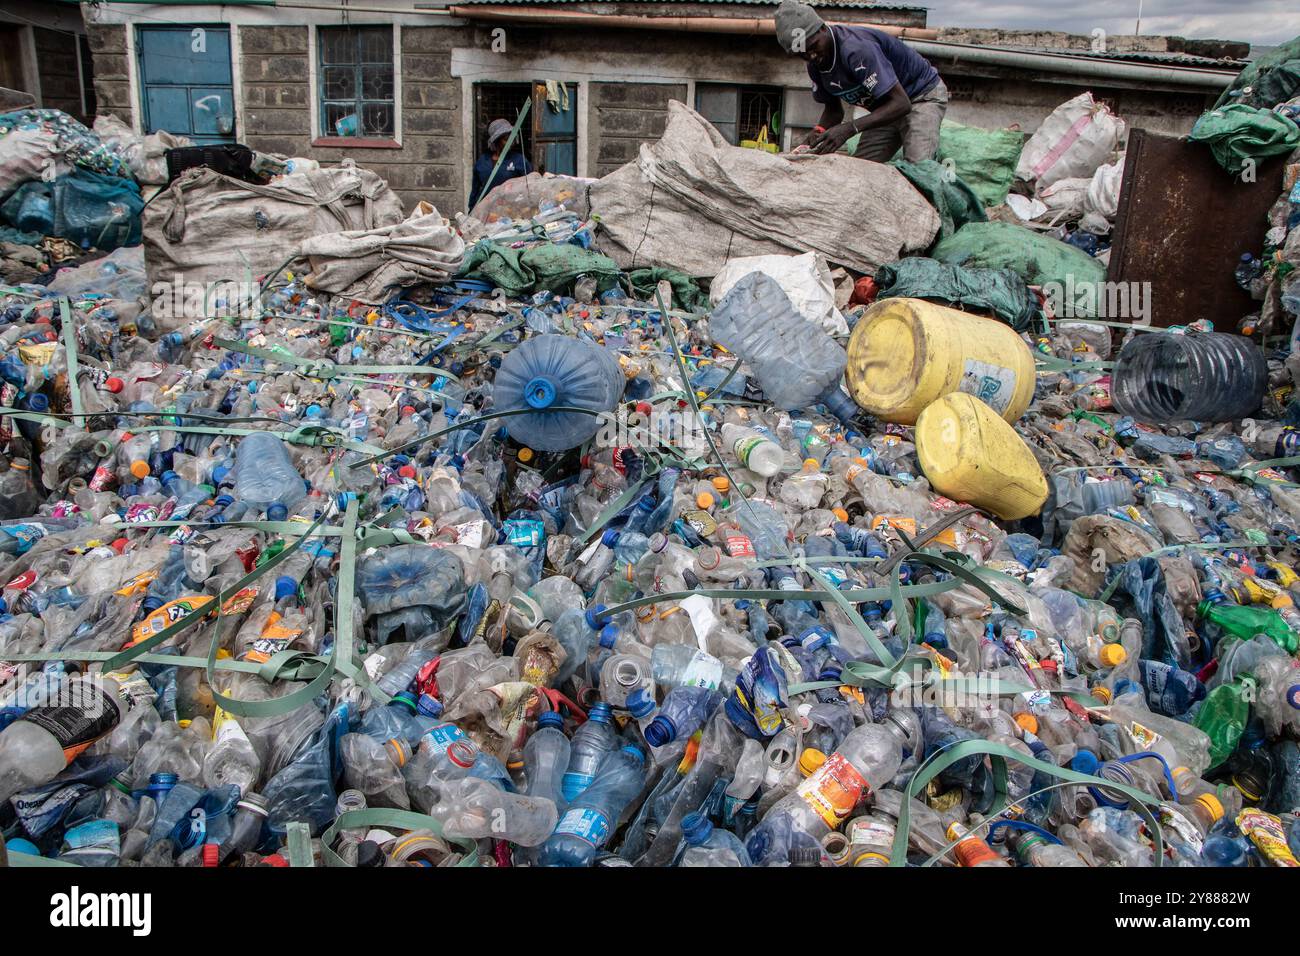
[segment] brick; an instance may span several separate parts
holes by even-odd
[[[245,110],[244,121],[248,129],[268,134],[306,134],[310,132],[310,113],[305,109],[270,109],[260,108]]]
[[[129,112],[133,104],[130,96],[130,92],[127,84],[123,82],[111,81],[103,81],[96,79],[94,85],[97,104],[100,109],[123,109]]]
[[[93,71],[95,79],[127,81],[128,77],[128,62],[125,53],[98,53],[93,56]]]
[[[450,56],[438,54],[418,54],[408,55],[404,54],[402,58],[402,71],[404,85],[419,81],[451,80]]]
[[[297,137],[268,135],[263,133],[246,132],[241,124],[241,140],[252,148],[263,152],[274,153],[286,156],[309,156],[313,151],[309,148],[310,137],[306,136]]]
[[[599,146],[597,154],[597,162],[603,164],[608,163],[623,164],[637,158],[641,140],[632,138],[602,137],[599,142]]]
[[[458,161],[460,149],[458,139],[448,136],[409,136],[405,137],[403,153],[409,156],[412,161],[431,163],[448,163],[453,164]],[[410,127],[406,127],[409,133]]]
[[[250,26],[239,28],[239,41],[244,55],[255,54],[297,54],[306,55],[308,51],[308,28],[304,26]]]
[[[116,24],[106,25],[102,24],[87,24],[87,37],[89,46],[93,54],[106,53],[122,54],[126,52],[127,46],[125,25]]]
[[[296,107],[304,109],[311,107],[308,84],[243,84],[244,108],[273,107]]]
[[[597,127],[603,135],[641,136],[657,138],[662,134],[666,126],[667,116],[666,112],[658,112],[635,110],[597,109]]]
[[[454,135],[459,129],[459,118],[457,113],[447,110],[407,109],[401,114],[404,133]]]
[[[461,91],[459,82],[430,82],[423,80],[416,80],[408,74],[403,76],[403,105],[408,108],[459,109],[461,104]]]
[[[243,57],[243,77],[246,82],[269,81],[308,82],[308,65],[306,56],[247,56]]]
[[[670,84],[624,83],[593,83],[591,87],[591,102],[594,107],[626,107],[636,109],[666,110],[668,101],[673,99],[684,100],[686,95],[686,86]]]
[[[468,45],[472,40],[472,31],[462,28],[436,27],[404,27],[401,31],[401,45],[403,54],[414,53],[448,52],[455,47]]]

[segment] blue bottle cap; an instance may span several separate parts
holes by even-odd
[[[165,487],[180,477],[172,470],[167,470],[162,473],[160,480],[161,484]]]
[[[611,624],[607,624],[600,630],[599,645],[605,649],[612,649],[618,638],[620,631],[617,625]]]
[[[606,548],[612,548],[616,545],[619,535],[619,531],[612,529],[608,529],[602,533],[601,542]]]
[[[214,483],[219,484],[223,483],[226,478],[230,473],[230,469],[223,465],[218,465],[212,469],[212,479]]]
[[[214,505],[222,508],[227,507],[234,503],[233,497],[227,494],[220,494],[214,500]]]
[[[322,407],[314,403],[307,406],[305,410],[305,416],[313,419],[322,417],[323,413]]]
[[[35,412],[44,412],[48,410],[50,406],[50,402],[49,397],[41,393],[32,393],[27,396],[26,401],[28,409]]]
[[[586,611],[584,616],[587,624],[592,630],[599,630],[604,626],[605,620],[603,616],[607,606],[603,604],[599,604],[591,609]]]
[[[393,696],[392,703],[403,705],[413,712],[417,711],[417,702],[416,695],[409,691],[402,691]]]
[[[598,702],[592,707],[588,713],[588,720],[607,724],[612,721],[612,709],[608,703],[602,702]]]
[[[1098,758],[1091,750],[1083,749],[1077,752],[1070,762],[1070,769],[1080,773],[1089,774],[1095,774],[1100,765]]]
[[[656,706],[655,701],[644,687],[635,689],[628,697],[626,703],[628,710],[636,720],[646,716],[654,710]]]
[[[540,715],[538,722],[538,729],[549,728],[563,729],[564,719],[558,711],[548,711]]]
[[[146,596],[141,605],[146,614],[151,613],[159,609],[164,603],[158,596]]]
[[[555,387],[549,380],[539,377],[531,380],[525,385],[524,394],[526,403],[532,408],[542,410],[554,404],[557,393]]]
[[[434,718],[440,717],[444,710],[442,703],[438,699],[427,693],[422,693],[418,699],[417,708],[419,714],[423,716]]]
[[[714,828],[712,824],[704,814],[698,811],[693,811],[682,818],[680,823],[684,839],[691,845],[700,845],[707,841]]]
[[[638,499],[638,507],[643,511],[648,513],[654,510],[656,503],[652,496],[648,494]]]
[[[288,516],[287,508],[282,504],[276,503],[269,506],[266,513],[269,521],[283,521],[287,520]]]
[[[290,576],[282,576],[277,577],[275,584],[275,600],[279,601],[296,595],[298,590],[298,582]]]
[[[621,752],[635,758],[639,764],[644,764],[645,757],[643,753],[638,747],[631,745],[627,745],[621,748]]]
[[[646,727],[643,732],[646,741],[653,747],[657,748],[663,746],[676,738],[677,730],[671,719],[659,713]]]

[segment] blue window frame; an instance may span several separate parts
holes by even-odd
[[[321,133],[326,136],[365,138],[393,138],[395,134],[395,98],[393,30],[391,26],[342,27],[319,27],[317,36]]]

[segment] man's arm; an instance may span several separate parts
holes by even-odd
[[[811,131],[803,141],[805,145],[811,146],[825,131],[843,122],[844,113],[841,101],[837,98],[833,98],[825,104],[820,118],[818,122],[818,127]]]
[[[901,83],[896,83],[890,90],[867,115],[848,122],[839,123],[830,127],[811,144],[814,151],[823,154],[835,152],[853,135],[875,127],[891,124],[909,113],[912,107],[911,101],[903,89]]]

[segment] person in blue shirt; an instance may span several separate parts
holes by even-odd
[[[873,28],[827,25],[809,5],[795,0],[782,0],[775,17],[777,38],[786,51],[802,58],[807,64],[814,99],[824,106],[820,121],[805,142],[815,153],[837,152],[853,135],[859,135],[854,157],[886,163],[902,147],[904,158],[911,162],[933,159],[938,149],[940,127],[948,101],[948,92],[934,66],[896,37]],[[845,120],[844,103],[869,109],[867,115]]]
[[[470,210],[494,187],[506,181],[532,172],[533,168],[521,152],[513,152],[507,155],[494,178],[488,181],[501,153],[501,149],[512,129],[512,125],[504,119],[494,119],[489,125],[487,133],[487,151],[479,156],[474,165],[471,196],[468,206]]]

